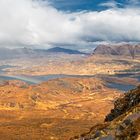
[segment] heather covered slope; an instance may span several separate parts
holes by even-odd
[[[29,85],[25,83],[18,81],[9,81],[0,85],[0,140],[17,140],[52,140],[50,139],[59,140],[66,140],[73,136],[78,134],[82,132],[83,133],[91,128],[93,124],[102,123],[106,116],[113,107],[114,100],[120,96],[120,91],[115,90],[107,88],[104,83],[101,79],[93,78],[64,78],[60,79],[50,80],[49,81],[36,85]]]
[[[82,138],[82,140],[96,140],[96,139],[101,140],[124,140],[139,140],[140,136],[140,86],[133,90],[132,90],[125,94],[125,96],[115,101],[114,105],[114,109],[106,116],[105,123],[97,125],[92,128],[91,129],[89,133],[86,133],[80,136],[81,137],[76,137],[71,140],[81,140],[80,138]]]

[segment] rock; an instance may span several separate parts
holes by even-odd
[[[120,55],[125,56],[129,56],[133,58],[133,60],[136,56],[140,56],[140,45],[123,44],[119,45],[114,45],[108,44],[110,45],[102,45],[96,46],[98,47],[94,50],[93,54],[104,55],[111,55],[122,56]]]
[[[140,86],[136,87],[138,88],[132,90],[125,94],[125,96],[115,101],[113,110],[111,110],[110,114],[107,115],[105,121],[107,121],[105,126],[104,123],[97,126],[93,127],[92,131],[91,131],[83,136],[83,139],[86,140],[126,140],[138,140],[140,135]]]

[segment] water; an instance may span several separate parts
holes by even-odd
[[[27,76],[18,76],[12,75],[14,76],[10,75],[6,75],[4,69],[14,67],[16,66],[6,65],[1,65],[0,68],[0,81],[14,80],[20,80],[28,83],[29,84],[36,84],[40,82],[42,82],[33,78],[31,78]]]
[[[21,75],[17,76],[8,76],[5,74],[4,73],[3,69],[11,67],[12,67],[14,66],[4,65],[2,66],[0,66],[0,79],[1,81],[10,80],[20,80],[28,83],[29,84],[36,84],[46,81],[59,78],[71,78],[69,77],[75,78],[73,77],[78,78],[85,78],[96,77],[93,75],[70,75],[56,74],[41,76],[25,76]],[[136,86],[123,84],[112,82],[108,83],[107,82],[107,86],[110,88],[119,89],[117,90],[125,91],[129,91],[131,89],[136,88],[134,87]],[[115,75],[115,77],[122,78],[126,77],[130,77],[138,79],[140,82],[140,75],[138,74],[126,73],[128,74],[119,74]]]
[[[140,74],[139,73],[135,74],[136,73],[132,74],[134,73],[128,73],[124,74],[116,74],[115,77],[122,78],[128,77],[138,79],[139,82],[140,80]]]
[[[111,88],[123,91],[125,92],[135,88],[135,86],[133,85],[128,85],[124,84],[114,83],[113,82],[106,85],[110,88]]]
[[[49,74],[51,75],[37,76],[33,76],[30,78],[35,78],[36,79],[43,82],[44,81],[46,81],[59,78],[72,78],[70,77],[75,78],[85,78],[96,77],[93,75],[72,75],[58,74]]]
[[[6,65],[1,65],[0,68],[0,74],[4,74],[5,73],[4,69],[9,68],[15,67],[16,66]]]
[[[119,83],[111,82],[106,85],[110,88],[112,88],[117,89],[122,91],[126,91],[125,92],[135,88],[137,86],[125,84],[120,83],[122,84]],[[140,75],[138,74],[134,74],[136,73],[132,74],[134,73],[126,73],[122,74],[117,74],[113,77],[123,78],[127,77],[128,79],[128,77],[138,79],[139,83],[140,81]]]
[[[86,76],[82,75],[84,76],[78,75],[70,75],[56,74],[49,75],[39,76],[31,76],[17,75],[19,76],[13,75],[8,75],[8,76],[3,73],[3,74],[0,75],[0,79],[4,81],[7,80],[20,80],[28,83],[29,84],[38,84],[42,82],[45,82],[46,81],[55,79],[60,78],[68,78],[72,77],[75,78],[73,77],[77,78],[80,77],[78,78],[83,78],[96,77],[92,75],[84,75]]]
[[[2,81],[15,80],[20,80],[25,82],[29,84],[37,84],[43,82],[41,81],[40,81],[34,78],[31,78],[27,76],[12,76],[0,75],[0,80]]]
[[[73,77],[83,78],[96,77],[92,75],[85,76],[83,75],[84,76],[78,75],[65,75],[59,74],[57,75],[53,75],[37,76],[11,76],[1,75],[0,78],[2,80],[20,80],[28,83],[29,84],[36,84],[46,81],[59,78],[68,78],[72,77],[75,78]],[[132,85],[121,84],[112,82],[110,83],[109,83],[106,85],[110,88],[119,89],[117,90],[126,91],[130,91],[128,90],[132,89],[136,87]],[[139,76],[138,77],[139,79]]]

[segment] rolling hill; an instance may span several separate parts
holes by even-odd
[[[77,50],[68,49],[59,47],[56,47],[46,50],[46,52],[51,53],[60,53],[73,54],[87,54],[82,52],[81,52]]]
[[[3,140],[17,139],[22,140],[53,140],[66,140],[73,136],[86,131],[94,124],[103,122],[105,116],[113,107],[113,101],[120,96],[120,92],[115,90],[109,89],[104,86],[104,82],[99,79],[93,78],[63,78],[61,79],[57,79],[35,85],[29,85],[23,82],[17,81],[8,81],[0,85],[0,139]]]

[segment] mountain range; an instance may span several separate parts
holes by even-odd
[[[5,48],[0,48],[0,59],[6,59],[21,58],[30,58],[34,57],[36,58],[41,57],[45,57],[49,55],[57,55],[61,54],[76,55],[90,55],[87,53],[76,50],[63,48],[61,47],[56,47],[48,49],[38,49],[28,48],[24,47],[26,48],[17,48],[13,49]],[[140,45],[123,44],[119,45],[103,45],[105,44],[97,46],[93,52],[93,54],[91,51],[91,54],[98,55],[106,55],[123,56],[129,56],[133,58],[140,56]]]
[[[37,57],[46,57],[48,55],[66,54],[70,54],[71,56],[71,54],[80,55],[87,54],[82,52],[81,52],[77,50],[67,49],[59,47],[53,47],[55,48],[45,49],[40,49],[24,48],[17,48],[13,49],[5,48],[0,48],[0,59],[7,59],[20,58],[18,57],[23,58],[21,57],[25,58],[24,57],[26,58],[33,57],[39,58]]]
[[[56,47],[46,50],[46,52],[51,53],[60,53],[73,54],[86,54],[86,53],[78,51],[78,50],[67,49],[59,47]]]
[[[101,45],[97,46],[93,53],[94,54],[104,55],[108,55],[123,56],[132,56],[130,57],[134,58],[138,56],[140,56],[140,45],[135,45],[125,44],[117,45],[113,45],[109,44],[111,45]]]

